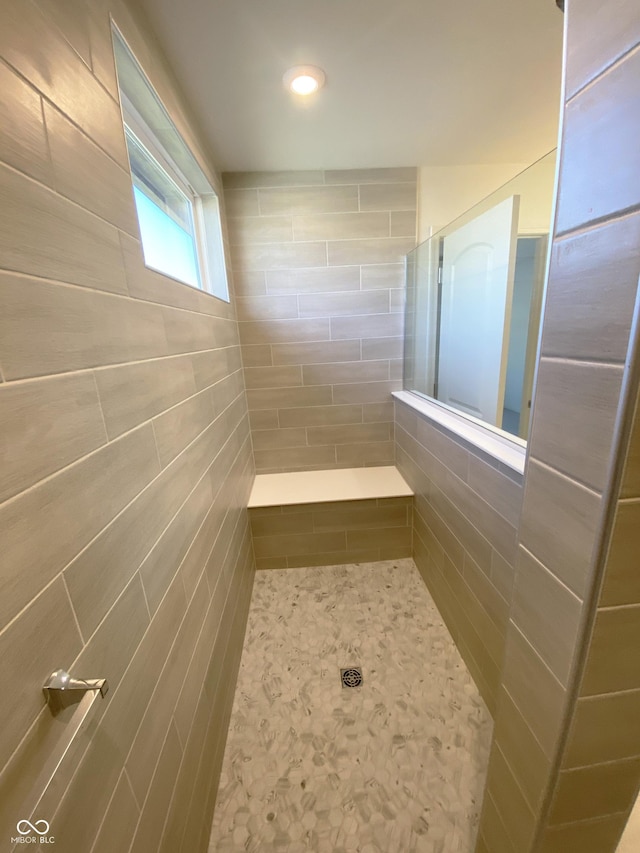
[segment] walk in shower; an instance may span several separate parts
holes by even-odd
[[[405,329],[404,389],[432,400],[510,435],[513,440],[525,442],[529,431],[529,419],[545,274],[555,174],[555,152],[551,152],[418,246],[407,257],[407,289]]]

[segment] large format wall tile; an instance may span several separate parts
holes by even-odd
[[[360,204],[362,210],[374,210],[405,211],[415,209],[417,204],[415,187],[412,180],[404,183],[378,183],[362,184],[360,191]]]
[[[71,465],[55,476],[44,480],[0,506],[0,544],[3,555],[3,595],[0,599],[0,624],[4,626],[90,542],[132,498],[158,474],[159,466],[151,425],[145,425]]]
[[[640,685],[640,661],[634,652],[640,642],[640,605],[600,608],[596,617],[582,684],[582,696],[610,693],[626,690],[637,689]]]
[[[0,272],[0,364],[6,379],[15,379],[159,357],[169,354],[160,306],[129,300],[85,288],[72,288],[39,279],[24,278]]]
[[[240,172],[229,172],[224,175],[225,186],[233,189],[250,188],[289,187],[322,185],[325,177],[321,171],[288,171],[262,171]]]
[[[550,273],[557,285],[548,290],[542,335],[542,355],[596,361],[623,362],[626,358],[640,267],[640,214],[636,213],[556,241],[552,248]],[[612,275],[611,270],[614,263],[616,272]]]
[[[594,546],[592,532],[597,526],[601,504],[600,494],[588,489],[547,467],[531,459],[527,472],[520,532],[521,542],[533,555],[577,595],[582,596],[586,591],[589,578],[590,561]]]
[[[288,243],[284,242],[264,244],[258,243],[248,243],[232,246],[232,265],[239,270],[292,269],[324,266],[327,262],[326,243],[317,241],[311,241],[303,243]]]
[[[267,217],[251,216],[245,214],[245,218],[238,218],[236,222],[230,218],[229,223],[231,227],[230,238],[232,245],[247,245],[265,243],[277,243],[293,240],[293,231],[292,216],[271,216]],[[308,236],[308,240],[317,239]]]
[[[600,595],[600,606],[611,606],[633,604],[640,604],[640,578],[637,569],[638,548],[637,535],[640,523],[640,500],[622,500],[618,502],[613,524],[612,537],[608,552],[607,569]]]
[[[119,849],[129,843],[135,831],[139,818],[139,808],[129,782],[125,770],[121,775],[110,805],[105,817],[104,824],[99,833],[94,849],[98,853],[109,853],[115,846]]]
[[[328,240],[378,238],[390,236],[390,217],[388,211],[376,213],[343,213],[297,216],[293,217],[293,231],[296,240]],[[410,230],[409,237],[414,233]]]
[[[551,824],[561,824],[604,816],[629,810],[635,799],[637,791],[637,780],[640,773],[640,759],[636,758],[623,762],[615,762],[563,771],[560,775],[551,812]]]
[[[407,253],[415,247],[415,238],[402,238],[347,240],[338,240],[328,243],[328,261],[329,266],[345,264],[390,264],[402,262]]]
[[[265,283],[265,292],[272,295],[285,294],[305,294],[329,292],[334,293],[345,291],[356,291],[360,290],[361,270],[355,266],[333,266],[329,268],[323,268],[296,270],[268,270],[262,273]],[[251,282],[240,281],[239,290],[243,292],[250,292]]]
[[[534,648],[518,630],[514,629],[509,632],[507,641],[503,681],[504,686],[546,754],[548,758],[552,758],[561,723],[561,712],[564,704],[565,690],[539,656]]]
[[[51,167],[42,112],[41,96],[5,64],[0,64],[0,161],[45,183],[50,183],[52,178]]]
[[[571,97],[599,74],[618,60],[637,44],[637,8],[632,0],[622,0],[616,4],[615,15],[607,15],[604,7],[596,0],[582,0],[572,11],[571,26],[568,31],[567,50],[567,71],[566,76],[567,96]],[[594,31],[600,35],[598,39],[591,38]]]
[[[13,687],[2,694],[1,706],[4,720],[0,742],[0,762],[4,766],[15,749],[24,733],[42,710],[43,705],[42,686],[49,675],[63,663],[72,662],[82,648],[81,638],[74,621],[71,605],[62,580],[59,578],[34,600],[27,608],[0,636],[2,675]],[[55,633],[43,628],[51,625],[59,626]]]
[[[612,434],[615,421],[623,374],[622,366],[579,363],[565,360],[542,358],[539,362],[535,413],[537,434],[536,449],[537,459],[601,492],[604,488],[610,465],[610,449],[608,445],[599,446],[599,436]],[[563,439],[566,430],[571,436],[571,443]]]
[[[319,185],[312,188],[303,186],[293,188],[279,187],[271,189],[259,189],[258,194],[259,212],[263,215],[285,214],[310,215],[325,213],[354,212],[358,211],[358,186],[332,187]],[[228,184],[228,176],[224,175],[225,188]],[[276,175],[274,181],[278,180]]]
[[[485,796],[490,796],[496,804],[500,803],[499,811],[507,834],[510,838],[516,850],[526,850],[530,845],[535,832],[535,814],[528,804],[514,775],[498,745],[494,741],[490,764],[490,771],[487,776]]]
[[[374,169],[326,172],[254,173],[224,175],[226,201],[234,216],[229,223],[237,274],[239,326],[258,472],[383,465],[393,461],[393,414],[391,391],[400,388],[402,348],[402,290],[404,286],[404,254],[414,247],[416,228],[416,169]],[[350,431],[327,429],[352,424]]]
[[[576,645],[583,602],[564,585],[522,546],[518,554],[518,568],[514,587],[511,619],[534,647],[561,683],[567,685]]]
[[[118,234],[115,227],[82,209],[42,185],[38,184],[0,164],[0,185],[3,197],[0,224],[0,248],[5,269],[113,292],[127,292]]]
[[[107,439],[95,382],[89,372],[66,377],[44,379],[33,382],[0,385],[0,463],[2,467],[2,481],[0,485],[0,502],[22,491],[52,473],[63,468],[105,443]],[[46,433],[47,441],[43,443],[42,438]]]
[[[498,704],[498,711],[494,733],[496,743],[504,755],[508,755],[511,768],[532,811],[538,807],[544,792],[550,767],[550,761],[521,713],[506,690],[502,688]]]
[[[609,217],[637,206],[640,202],[640,189],[637,178],[640,167],[640,154],[635,143],[640,127],[640,94],[637,83],[640,67],[640,51],[636,50],[603,74],[567,104],[563,140],[563,151],[557,207],[557,231],[565,232],[593,221]],[[592,180],[584,181],[584,175],[589,175]]]
[[[194,393],[196,389],[192,362],[189,356],[148,361],[97,370],[95,376],[108,435],[113,438],[169,408]]]
[[[45,101],[44,112],[47,135],[52,162],[55,188],[63,195],[135,237],[139,234],[138,224],[131,201],[132,190],[130,177],[126,170],[112,160],[61,113]]]
[[[623,758],[637,754],[637,721],[640,716],[640,689],[580,698],[575,709],[565,760],[565,766],[570,767],[585,766]]]
[[[59,743],[71,709],[53,718],[40,688],[52,670],[63,666],[79,677],[107,677],[110,691],[96,703],[90,726],[81,732],[41,805],[59,845],[67,851],[162,850],[172,853],[196,849],[208,834],[229,702],[235,681],[254,569],[246,507],[253,467],[235,306],[146,268],[139,238],[113,62],[110,14],[152,77],[154,85],[215,187],[220,181],[189,124],[170,70],[127,0],[9,0],[3,6],[0,33],[0,220],[0,453],[3,475],[0,491],[0,676],[14,685],[0,702],[4,722],[0,743],[0,835],[9,839],[36,777]]]
[[[258,568],[288,568],[311,565],[327,565],[404,557],[411,552],[412,498],[382,499],[274,507],[250,510],[252,533]]]
[[[363,383],[378,381],[383,381],[389,379],[389,360],[369,360],[367,361],[347,361],[339,363],[304,365],[303,370],[303,376],[304,384],[309,385],[323,384],[327,383],[336,385],[362,382]]]
[[[42,15],[33,1],[9,0],[3,5],[3,25],[0,35],[0,55],[36,88],[66,114],[114,159],[126,169],[127,158],[121,119],[118,104],[100,84],[57,27],[51,27],[51,18],[47,19]],[[60,22],[60,8],[56,6],[53,18]]]
[[[298,301],[300,316],[305,317],[325,317],[378,314],[389,314],[389,296],[387,292],[381,291],[353,292],[330,294],[299,294]]]
[[[616,815],[598,819],[576,822],[547,828],[541,840],[541,853],[565,853],[569,850],[576,850],[582,853],[601,853],[606,850],[615,851],[621,834],[626,822],[626,813],[620,813]]]
[[[394,168],[375,168],[361,169],[329,170],[325,171],[325,183],[330,184],[357,184],[361,185],[376,184],[414,183],[416,176],[414,167],[396,167]]]
[[[157,846],[162,838],[165,817],[174,789],[174,781],[183,756],[183,750],[173,721],[169,728],[160,756],[158,763],[139,821],[131,850],[137,853],[142,853],[149,849],[149,845]]]
[[[637,402],[640,400],[640,392],[636,393],[635,409],[631,426],[626,460],[621,488],[621,498],[635,498],[640,497],[640,407]]]

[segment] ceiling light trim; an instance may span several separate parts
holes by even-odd
[[[283,84],[288,91],[299,96],[305,97],[314,94],[324,86],[326,79],[325,73],[321,68],[311,65],[299,65],[288,69],[283,76]]]

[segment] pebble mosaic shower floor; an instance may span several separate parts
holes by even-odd
[[[489,713],[411,559],[366,564],[265,571],[257,571],[213,825],[209,853],[303,853],[310,850],[319,853],[472,853],[478,823],[492,727]],[[361,665],[364,683],[358,688],[342,688],[340,669]]]

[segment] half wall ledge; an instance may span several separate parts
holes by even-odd
[[[392,392],[393,397],[429,420],[443,427],[476,451],[480,451],[513,471],[522,475],[524,471],[526,452],[526,442],[519,439],[514,441],[506,438],[482,425],[474,419],[462,416],[445,407],[407,391]]]

